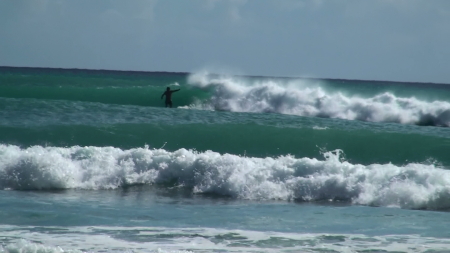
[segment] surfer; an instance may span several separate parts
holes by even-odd
[[[170,106],[172,109],[172,98],[171,100],[172,93],[179,91],[180,89],[175,90],[171,90],[170,87],[167,87],[166,91],[162,94],[161,99],[165,96],[166,96],[165,105],[166,107]]]

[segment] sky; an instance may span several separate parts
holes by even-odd
[[[14,66],[150,71],[196,72],[203,70],[228,74],[351,79],[450,83],[450,0],[129,0],[0,0],[0,66]]]

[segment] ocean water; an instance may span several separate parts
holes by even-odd
[[[450,86],[445,84],[285,78],[217,75],[205,72],[193,73],[135,72],[18,68],[1,67],[0,72],[0,253],[37,252],[384,252],[450,252]],[[166,87],[182,90],[173,94],[174,108],[164,108],[164,101],[160,98]]]

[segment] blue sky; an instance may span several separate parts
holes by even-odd
[[[238,74],[276,76],[289,76],[450,83],[450,0],[232,0],[101,0],[0,0],[0,65],[42,67],[191,72],[202,70]]]

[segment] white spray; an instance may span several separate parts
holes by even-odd
[[[190,85],[204,89],[213,89],[213,96],[208,103],[216,110],[222,110],[238,112],[251,112],[258,113],[269,112],[304,116],[308,116],[377,122],[390,122],[395,123],[446,126],[450,126],[450,103],[445,101],[436,101],[432,102],[424,101],[411,97],[398,97],[391,93],[387,92],[368,98],[346,95],[340,92],[330,93],[316,83],[309,82],[304,80],[296,80],[284,81],[267,79],[249,83],[246,79],[227,76],[216,76],[205,73],[192,74],[187,80]]]

